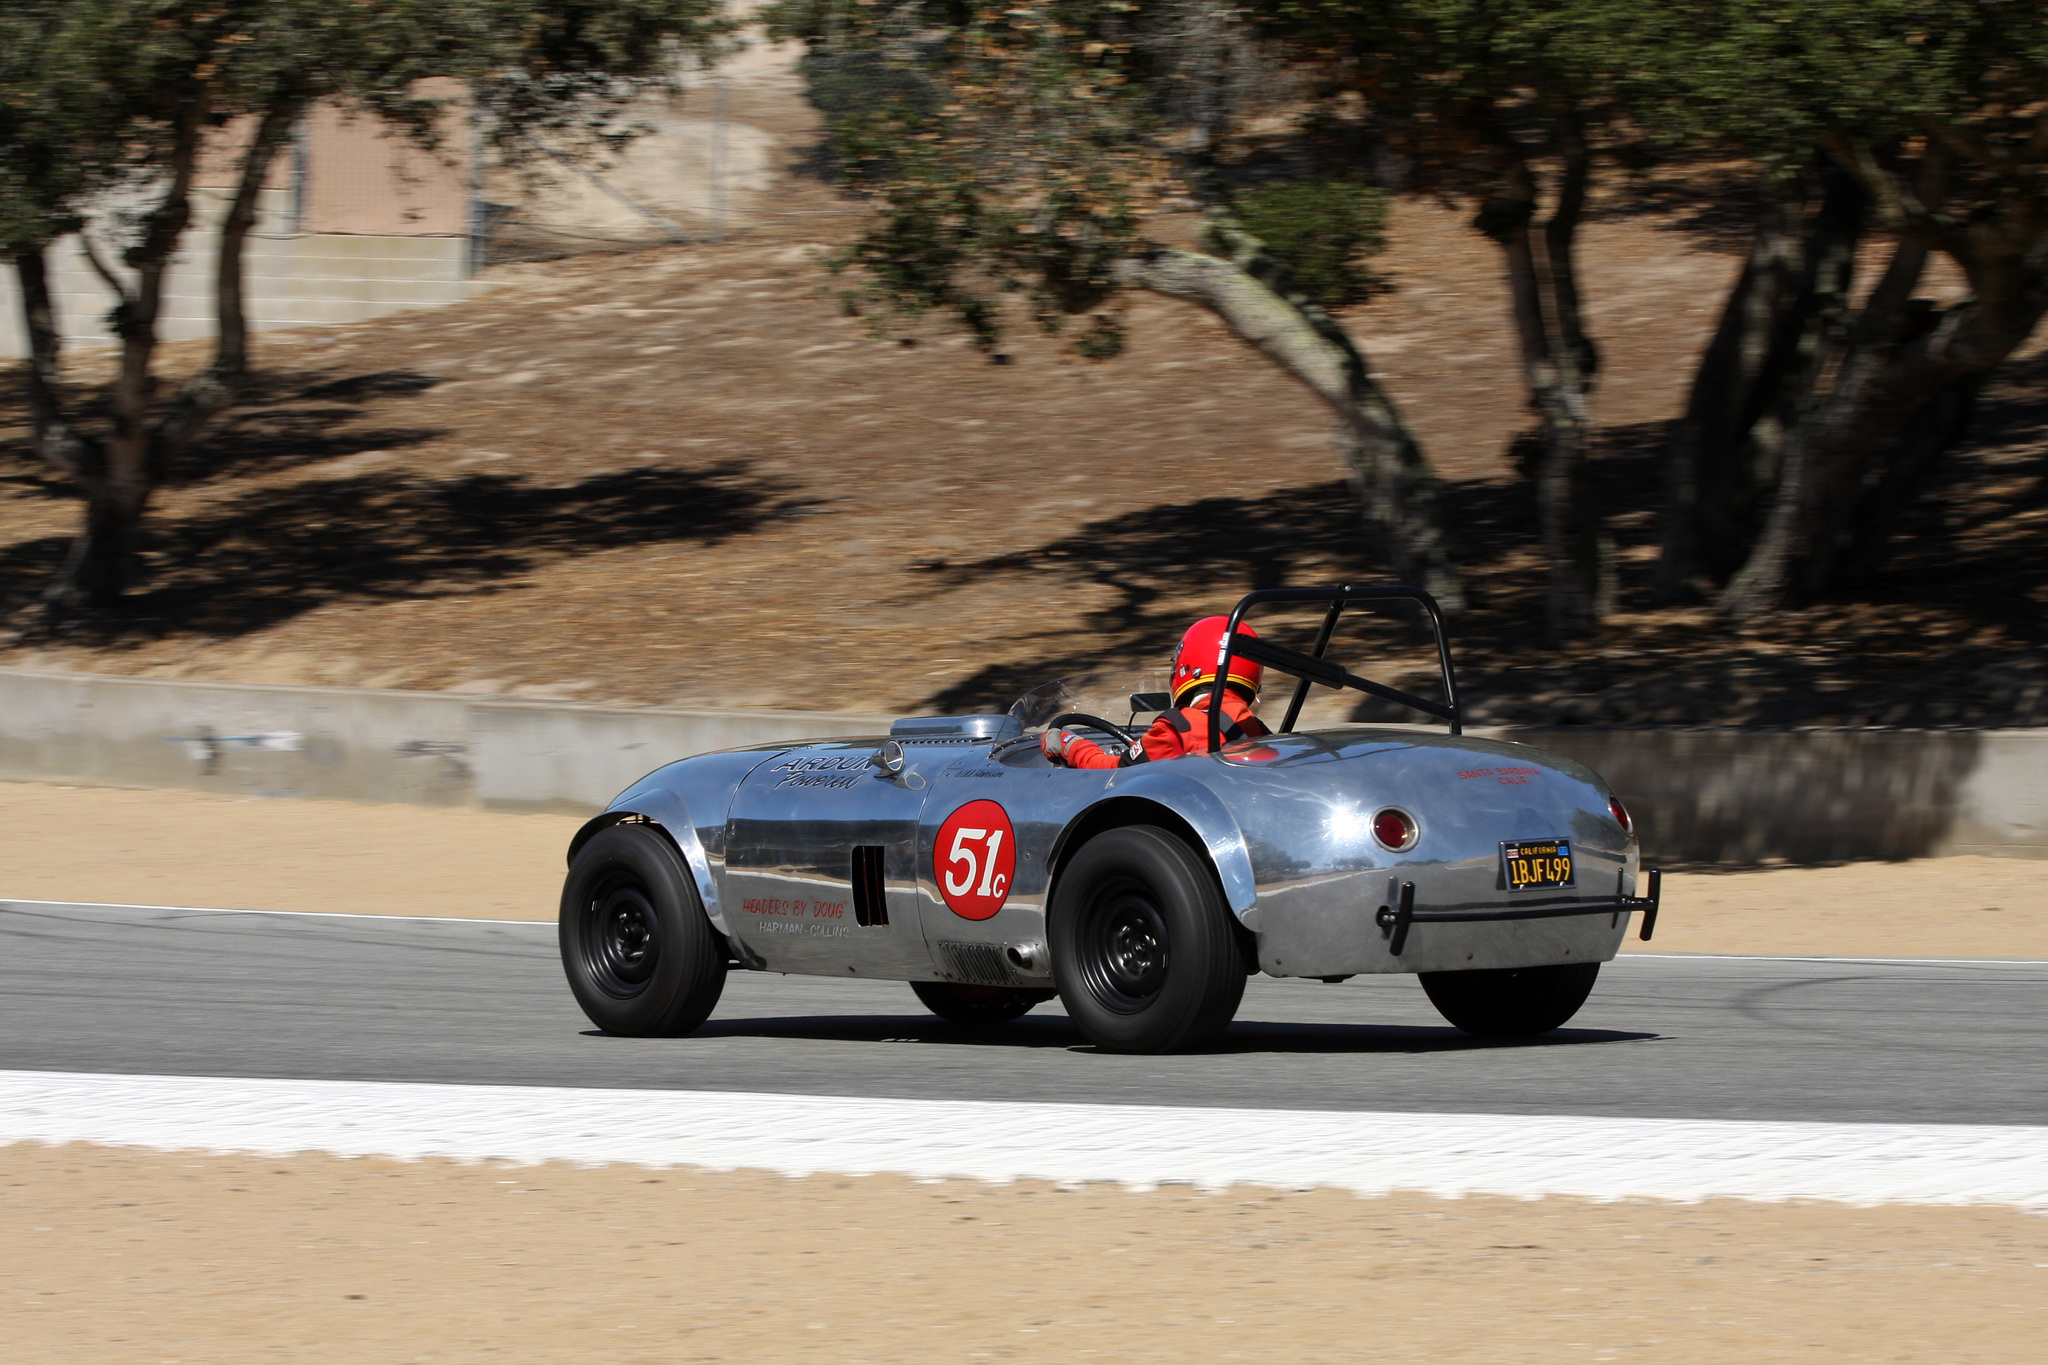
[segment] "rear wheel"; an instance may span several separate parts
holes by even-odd
[[[1468,1033],[1485,1038],[1519,1038],[1539,1035],[1557,1029],[1573,1017],[1588,997],[1598,975],[1599,963],[1580,963],[1537,967],[1420,973],[1421,984],[1433,1004],[1448,1022]]]
[[[680,853],[663,833],[648,824],[621,824],[598,833],[577,853],[565,884],[560,907],[559,946],[570,988],[589,1019],[606,1032],[629,1036],[677,1036],[694,1030],[709,1016],[723,991],[727,959],[699,902],[693,881]]]
[[[968,1026],[992,1026],[1016,1020],[1037,1005],[1055,997],[1052,990],[936,982],[912,982],[911,986],[918,999],[934,1014],[952,1023]]]
[[[1180,839],[1157,827],[1132,826],[1105,832],[1082,847],[1063,870],[1050,907],[1048,933],[1055,980],[1065,1009],[1091,1043],[1114,1052],[1156,1053],[1197,1045],[1223,1031],[1241,1002],[1246,973],[1229,912],[1210,869]]]

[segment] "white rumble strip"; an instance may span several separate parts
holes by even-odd
[[[1692,1201],[1710,1198],[2013,1205],[2048,1210],[2048,1127],[1814,1123],[1239,1109],[847,1098],[751,1093],[212,1078],[0,1071],[0,1140],[287,1154],[309,1150],[346,1156],[762,1169],[796,1176],[818,1172],[1154,1185],[1340,1187],[1368,1196],[1394,1191]]]

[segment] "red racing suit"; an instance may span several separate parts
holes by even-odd
[[[1093,769],[1114,768],[1135,762],[1175,759],[1208,750],[1210,712],[1206,690],[1183,707],[1162,713],[1147,730],[1140,742],[1144,758],[1119,759],[1093,742],[1077,735],[1067,745],[1064,754],[1068,767]],[[1226,689],[1223,701],[1223,742],[1266,736],[1270,731],[1252,712],[1248,703],[1234,691]]]

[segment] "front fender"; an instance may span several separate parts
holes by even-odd
[[[1111,798],[1140,798],[1156,802],[1177,814],[1196,832],[1217,871],[1230,909],[1241,918],[1256,906],[1257,892],[1250,855],[1241,828],[1222,800],[1206,785],[1173,771],[1173,764],[1156,762],[1118,771],[1108,787]]]
[[[732,934],[722,908],[719,885],[723,863],[725,821],[738,785],[752,769],[786,751],[787,746],[700,755],[674,763],[648,774],[615,798],[608,809],[579,829],[568,851],[572,861],[580,846],[603,828],[637,817],[659,824],[674,842],[689,869],[710,923],[724,936]]]
[[[709,861],[687,806],[675,792],[658,788],[636,789],[619,798],[619,804],[586,822],[572,839],[569,854],[571,861],[589,839],[606,828],[638,817],[658,825],[673,840],[690,872],[710,923],[723,935],[731,935],[710,872]]]

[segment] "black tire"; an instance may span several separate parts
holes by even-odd
[[[590,1021],[608,1033],[640,1037],[670,1037],[690,1033],[706,1020],[719,1000],[726,977],[726,955],[703,910],[690,873],[677,849],[661,831],[646,824],[621,824],[598,833],[576,854],[563,890],[559,922],[560,951],[571,990]]]
[[[1537,967],[1420,973],[1421,984],[1432,1003],[1447,1021],[1471,1035],[1495,1039],[1532,1037],[1549,1032],[1570,1021],[1589,996],[1599,972],[1599,963],[1578,963]]]
[[[1055,983],[1068,1014],[1092,1044],[1116,1052],[1157,1053],[1199,1045],[1227,1028],[1242,998],[1246,975],[1232,920],[1210,868],[1179,839],[1157,827],[1129,826],[1106,832],[1082,846],[1062,872],[1050,906],[1048,933]]]
[[[1022,1016],[1038,1004],[1055,997],[1053,990],[938,982],[912,982],[911,986],[918,999],[934,1014],[952,1023],[972,1027],[986,1027],[1010,1022]]]

